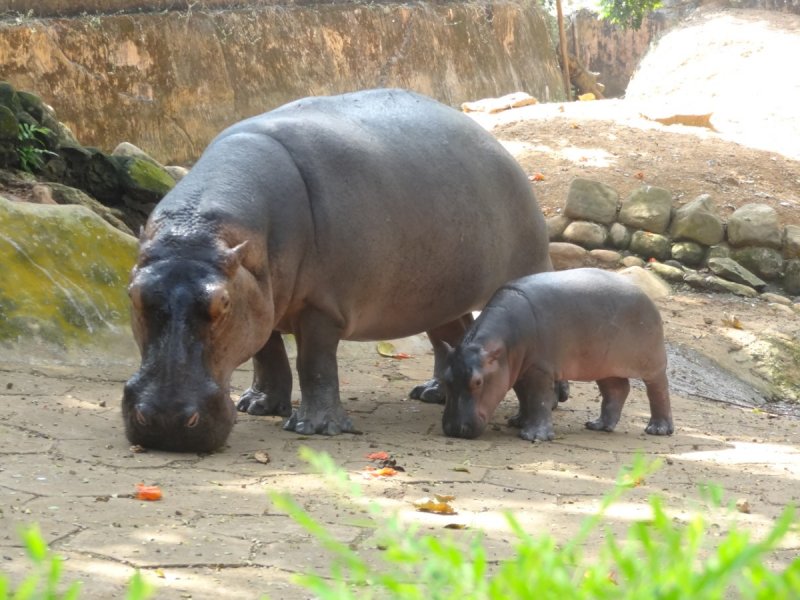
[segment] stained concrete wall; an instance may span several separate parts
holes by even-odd
[[[0,76],[19,88],[36,92],[54,107],[60,120],[69,125],[82,143],[110,150],[120,141],[130,141],[164,162],[185,164],[193,161],[216,133],[231,123],[302,96],[335,93],[380,86],[395,86],[413,89],[455,106],[466,100],[524,90],[543,100],[562,100],[558,63],[540,10],[534,1],[519,0],[503,2],[459,2],[439,4],[319,4],[303,6],[253,6],[229,10],[191,10],[40,19],[34,17],[0,22]]]

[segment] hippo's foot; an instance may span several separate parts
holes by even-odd
[[[289,396],[280,397],[280,395],[269,395],[266,393],[255,389],[251,387],[242,394],[236,407],[238,411],[258,416],[269,415],[276,415],[286,417],[292,414],[292,408]]]
[[[535,425],[529,425],[521,428],[519,435],[522,439],[533,442],[540,441],[551,441],[555,438],[555,434],[551,424],[549,423],[543,423]]]
[[[293,431],[302,435],[308,435],[319,434],[331,436],[337,435],[341,433],[356,432],[351,419],[347,415],[343,409],[336,411],[337,415],[333,415],[328,412],[324,413],[311,414],[311,411],[304,410],[302,406],[300,409],[295,409],[283,427],[284,430]]]
[[[593,421],[589,421],[585,423],[585,427],[590,430],[599,431],[613,432],[617,422],[610,423],[605,420],[601,417]]]
[[[569,398],[569,394],[570,390],[569,381],[565,380],[560,380],[555,382],[555,390],[557,397],[557,402],[566,402]]]
[[[438,380],[434,378],[422,384],[415,386],[412,390],[409,395],[411,399],[416,399],[426,403],[437,404],[445,404],[445,396]]]
[[[651,418],[645,430],[646,434],[657,435],[671,435],[674,431],[673,423],[668,419],[661,419]]]

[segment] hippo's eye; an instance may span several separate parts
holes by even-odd
[[[208,312],[209,310],[209,315],[212,320],[218,320],[229,311],[231,302],[229,293],[224,287],[218,286],[220,287],[214,287],[209,290],[210,294]]]

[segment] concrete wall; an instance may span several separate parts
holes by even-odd
[[[185,164],[193,161],[216,133],[231,123],[306,95],[329,94],[379,86],[411,88],[455,106],[466,100],[524,90],[543,100],[562,100],[557,59],[540,10],[534,1],[519,0],[503,2],[462,2],[431,4],[318,4],[302,6],[266,6],[262,3],[232,10],[189,10],[44,19],[26,18],[0,22],[0,78],[38,94],[54,107],[60,120],[69,125],[82,143],[109,150],[122,141],[132,142],[164,162]],[[63,0],[46,0],[54,6]]]

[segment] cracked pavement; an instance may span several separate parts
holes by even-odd
[[[281,430],[281,418],[241,415],[224,450],[211,455],[134,452],[124,436],[119,404],[123,383],[138,365],[131,357],[97,356],[78,365],[5,357],[0,369],[0,566],[17,583],[30,568],[17,532],[22,525],[38,523],[51,548],[64,558],[64,581],[83,580],[82,598],[118,598],[136,568],[156,587],[156,598],[311,598],[290,580],[294,573],[327,573],[330,556],[306,531],[272,506],[267,490],[288,491],[338,538],[376,562],[381,553],[359,507],[342,501],[296,454],[302,445],[329,452],[374,501],[429,533],[467,539],[481,529],[491,564],[512,554],[512,542],[502,511],[513,511],[527,531],[563,539],[577,532],[582,518],[595,510],[620,468],[638,451],[664,460],[664,467],[626,495],[609,513],[609,527],[621,533],[631,520],[647,517],[647,496],[660,492],[677,519],[686,519],[695,509],[704,509],[717,533],[732,519],[760,535],[788,503],[800,500],[800,420],[677,394],[672,398],[677,433],[666,439],[643,434],[649,411],[642,386],[634,386],[617,430],[614,434],[584,430],[584,423],[599,410],[599,397],[593,384],[573,383],[571,399],[554,414],[555,442],[531,444],[521,440],[503,422],[516,411],[511,395],[503,401],[486,433],[477,440],[448,439],[441,432],[441,407],[419,403],[405,397],[414,383],[428,378],[433,358],[422,335],[395,343],[414,357],[405,361],[380,357],[371,343],[343,343],[339,351],[343,401],[363,434],[308,438]],[[709,481],[722,485],[731,500],[748,499],[751,514],[730,514],[708,509],[696,486]],[[363,475],[368,452],[387,451],[406,472],[381,480]],[[434,493],[453,494],[456,516],[416,512],[412,502]],[[795,535],[769,559],[776,565],[785,565],[800,553],[800,539]],[[138,482],[160,485],[165,496],[158,502],[137,501],[133,495]],[[249,385],[252,374],[248,365],[234,375],[233,399]],[[598,532],[585,546],[590,555],[601,538]],[[464,531],[442,529],[450,522],[468,526]],[[269,463],[256,461],[257,452],[268,453]]]

